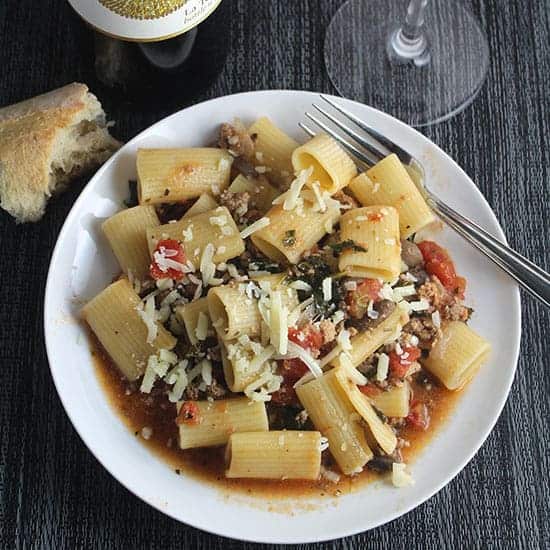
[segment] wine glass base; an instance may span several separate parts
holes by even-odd
[[[348,0],[337,12],[330,23],[325,40],[324,54],[326,67],[332,83],[342,96],[365,103],[390,114],[414,126],[423,126],[445,120],[465,109],[477,96],[486,78],[489,66],[489,52],[485,34],[472,14],[454,0],[430,0],[425,15],[425,35],[429,48],[418,58],[406,60],[396,58],[389,46],[389,38],[400,26],[406,15],[407,0]]]

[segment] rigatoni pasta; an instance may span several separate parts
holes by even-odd
[[[219,206],[215,199],[211,195],[207,193],[203,193],[193,204],[185,213],[181,218],[188,218],[208,211],[213,210]]]
[[[465,324],[457,321],[447,323],[443,328],[441,336],[433,346],[428,356],[423,362],[424,367],[435,376],[450,390],[456,390],[461,388],[470,381],[482,364],[486,361],[490,351],[490,344]]]
[[[218,194],[228,186],[233,157],[223,150],[212,148],[183,148],[181,149],[138,149],[137,157],[138,195],[140,204],[154,204],[178,201],[199,197],[202,193],[209,193]]]
[[[395,154],[391,154],[364,173],[359,175],[350,182],[349,189],[352,193],[363,206],[385,205],[392,206],[398,211],[401,238],[407,238],[435,220],[434,216],[417,187]]]
[[[341,237],[344,242],[349,241],[355,244],[353,248],[344,251],[340,257],[339,264],[340,270],[353,277],[378,278],[388,282],[397,278],[401,269],[401,248],[399,232],[399,222],[397,210],[392,207],[380,206],[367,207],[354,209],[344,214],[341,220]]]
[[[201,298],[197,300],[183,305],[176,306],[175,313],[180,320],[184,325],[189,342],[193,345],[196,345],[210,337],[214,335],[214,331],[210,317],[207,298]]]
[[[295,172],[312,168],[312,173],[308,180],[308,185],[313,186],[317,184],[321,190],[332,195],[347,186],[351,180],[357,173],[355,163],[334,139],[325,134],[318,134],[306,143],[293,151],[292,162]]]
[[[196,416],[190,421],[179,422],[179,445],[181,449],[222,445],[227,443],[231,434],[238,432],[265,432],[269,429],[265,405],[260,402],[251,402],[245,398],[219,400],[214,402],[206,401],[192,402],[196,410]],[[186,403],[178,403],[178,412],[181,412],[181,408]]]
[[[291,210],[285,210],[284,205],[276,205],[265,215],[270,221],[270,225],[253,234],[251,238],[255,246],[267,257],[279,262],[297,263],[304,252],[309,249],[326,234],[332,231],[332,228],[340,216],[340,210],[332,205],[323,212],[316,210],[313,204],[305,201],[301,209],[295,208]]]
[[[410,232],[426,225],[433,216],[394,155],[357,177],[354,163],[329,137],[320,135],[300,146],[265,117],[246,128],[240,121],[222,125],[219,148],[139,150],[140,205],[119,212],[103,225],[124,275],[84,306],[82,314],[111,361],[101,368],[118,368],[106,378],[117,382],[115,393],[137,437],[167,448],[176,460],[188,465],[234,479],[233,486],[254,479],[274,480],[281,487],[296,480],[329,494],[340,489],[340,480],[367,470],[391,470],[393,484],[404,487],[413,478],[402,475],[409,447],[415,447],[418,432],[433,431],[441,415],[436,412],[450,392],[463,388],[488,357],[490,344],[466,325],[472,312],[464,303],[467,281],[458,275],[449,253],[432,240],[413,241]],[[348,192],[361,202],[360,208]]]
[[[339,382],[336,369],[335,369],[312,381],[304,384],[296,388],[296,392],[301,403],[304,407],[316,428],[327,438],[331,453],[342,471],[347,475],[360,472],[373,455],[366,441],[364,430],[360,424],[359,419],[346,391]]]
[[[319,477],[321,461],[321,433],[314,431],[288,431],[274,431],[249,433],[235,433],[230,436],[226,451],[226,477],[233,478],[288,479],[305,479],[314,480]]]
[[[176,345],[176,339],[161,325],[156,320],[151,320],[151,324],[155,327],[156,333],[153,339],[149,342],[147,325],[138,313],[141,302],[139,296],[135,293],[127,279],[120,279],[108,287],[83,307],[82,315],[95,334],[102,346],[112,359],[115,364],[129,381],[133,381],[139,378],[144,372],[149,357],[161,349],[171,350]]]
[[[153,206],[137,206],[119,212],[105,221],[101,227],[119,263],[121,270],[130,276],[141,280],[149,273],[150,258],[145,231],[146,229],[155,227],[160,225],[159,219]]]
[[[187,257],[197,269],[207,245],[211,245],[213,252],[212,261],[216,263],[223,262],[239,255],[244,251],[244,242],[240,236],[239,231],[229,211],[224,207],[219,207],[213,210],[182,219],[175,223],[171,223],[148,229],[146,233],[149,249],[152,253],[160,240],[167,239],[173,239],[181,242],[185,248]]]
[[[394,386],[385,391],[380,391],[370,397],[370,401],[375,408],[387,417],[402,418],[406,418],[410,412],[411,391],[409,382],[405,381],[399,386]]]
[[[293,173],[293,168],[291,160],[292,153],[299,145],[296,141],[282,131],[267,117],[262,117],[257,120],[247,129],[254,142],[255,146],[255,156],[254,160],[256,165],[269,170],[268,174],[270,178],[280,185],[286,185],[290,180]]]

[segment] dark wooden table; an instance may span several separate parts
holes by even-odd
[[[255,545],[223,539],[177,523],[135,498],[108,474],[85,447],[70,424],[54,389],[45,353],[42,325],[42,304],[49,259],[62,224],[84,181],[61,197],[52,201],[42,222],[18,227],[4,212],[0,213],[0,432],[0,544],[1,548],[127,548],[134,547],[188,549],[251,548]],[[473,105],[451,121],[426,129],[425,134],[457,160],[479,185],[501,222],[511,244],[548,270],[550,225],[550,111],[548,85],[550,74],[550,5],[549,1],[473,0],[470,4],[488,35],[491,58],[490,77]],[[368,533],[318,546],[325,548],[544,548],[550,548],[549,479],[550,350],[549,313],[531,299],[523,297],[523,342],[517,376],[505,409],[495,429],[475,458],[447,487],[411,513]],[[196,101],[231,93],[255,89],[288,88],[334,92],[323,66],[322,47],[325,29],[341,0],[233,0],[232,50],[221,78]],[[0,105],[8,104],[72,81],[84,79],[90,68],[79,55],[77,23],[63,0],[3,0],[0,4]],[[127,139],[175,109],[160,105],[143,110],[104,101],[121,139]]]

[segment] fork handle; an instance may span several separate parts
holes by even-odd
[[[431,193],[428,194],[427,201],[436,214],[458,233],[509,275],[530,294],[542,302],[545,306],[550,307],[550,274],[520,254],[496,239],[481,227],[463,216],[440,200]]]

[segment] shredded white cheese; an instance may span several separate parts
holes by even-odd
[[[321,466],[320,473],[322,477],[335,484],[339,482],[341,477],[338,473],[326,468],[322,465]]]
[[[182,235],[184,239],[184,242],[188,242],[192,240],[193,240],[193,234],[192,225],[190,225],[187,229],[183,229],[182,231]]]
[[[338,310],[332,315],[331,320],[334,324],[338,324],[339,323],[345,319],[345,314],[342,310]]]
[[[314,209],[324,213],[327,209],[327,205],[321,191],[320,185],[318,181],[314,181],[311,185],[314,193],[317,204],[317,208]]]
[[[152,344],[155,340],[158,333],[157,314],[155,308],[155,299],[153,293],[146,298],[145,305],[141,302],[136,308],[138,314],[146,326],[147,330],[147,343]]]
[[[312,291],[312,287],[306,282],[301,280],[297,280],[290,283],[289,287],[296,290],[304,291],[308,292]]]
[[[202,280],[203,286],[207,286],[212,278],[214,277],[216,267],[213,261],[214,251],[214,247],[212,243],[208,243],[204,249],[201,259],[200,266],[200,271],[202,276]]]
[[[409,296],[415,295],[417,291],[413,285],[409,285],[407,286],[397,287],[393,288],[393,301],[397,302],[401,301],[404,297]]]
[[[240,234],[241,238],[244,239],[248,237],[257,231],[266,227],[270,224],[270,219],[264,216],[241,231]]]
[[[395,487],[401,488],[414,485],[415,482],[411,474],[406,471],[407,467],[405,463],[398,463],[394,462],[392,465],[392,482]]]
[[[389,357],[386,353],[381,353],[378,359],[377,365],[376,380],[378,381],[382,381],[386,380],[388,374],[389,364]]]
[[[327,302],[331,300],[332,298],[332,278],[330,277],[326,277],[322,282],[323,299]]]
[[[270,338],[271,342],[279,354],[284,355],[287,353],[288,345],[288,310],[283,306],[280,291],[275,291],[271,293],[270,314]]]
[[[411,311],[421,311],[428,310],[430,306],[428,301],[423,298],[419,301],[409,302],[409,306]]]
[[[287,211],[293,210],[298,204],[298,198],[302,189],[307,182],[309,178],[313,172],[313,168],[311,165],[308,169],[302,170],[292,182],[289,189],[285,194],[283,205],[283,209]]]
[[[436,310],[436,311],[432,313],[432,320],[434,327],[439,328],[441,327],[441,317],[439,311]]]
[[[368,381],[366,377],[357,370],[353,364],[348,354],[342,352],[339,356],[340,364],[342,368],[344,368],[347,376],[354,384],[359,385],[366,385]]]
[[[208,331],[208,317],[205,313],[201,311],[198,316],[197,325],[195,329],[195,334],[196,338],[200,341],[204,341],[206,339]]]
[[[319,377],[322,376],[323,372],[317,360],[314,359],[309,352],[291,341],[288,341],[288,348],[289,356],[297,357],[303,361],[315,377]]]
[[[336,340],[340,347],[343,351],[351,351],[352,347],[352,345],[350,339],[350,334],[348,330],[344,329],[342,330],[341,330],[336,339]]]

